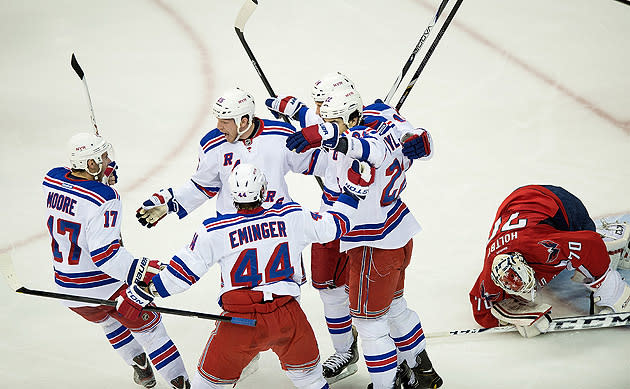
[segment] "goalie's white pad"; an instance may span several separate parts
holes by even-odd
[[[618,268],[625,269],[630,269],[630,225],[622,222],[620,223],[617,222],[609,223],[602,221],[602,227],[597,230],[606,245],[611,262],[610,266],[614,271]]]
[[[594,304],[605,309],[599,312],[630,312],[630,287],[623,279],[618,271],[609,269],[604,276],[592,283],[586,286],[594,292],[593,297]]]
[[[549,315],[551,311],[551,305],[547,304],[538,304],[531,302],[524,302],[513,299],[507,299],[493,305],[490,312],[501,322],[515,325],[516,328],[523,337],[528,338],[536,336],[546,332],[550,326],[551,320]]]

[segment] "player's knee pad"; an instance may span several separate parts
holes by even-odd
[[[349,299],[344,287],[336,287],[338,288],[326,289],[319,289],[320,297],[324,305],[337,306],[342,306],[349,307]]]
[[[395,298],[392,302],[390,306],[389,313],[389,318],[390,320],[394,319],[399,316],[407,310],[407,305],[406,301],[404,297],[398,297],[400,298]]]
[[[202,377],[198,370],[196,371],[191,381],[191,388],[200,389],[225,389],[234,387],[235,383],[233,382],[225,383],[221,384],[213,382]]]
[[[326,387],[327,383],[323,377],[322,372],[322,368],[321,363],[319,363],[315,368],[307,370],[286,370],[285,372],[292,382],[297,388],[308,389],[320,389]]]
[[[366,319],[353,317],[352,319],[355,326],[356,327],[361,339],[365,342],[371,340],[380,338],[385,336],[389,336],[389,327],[387,316],[385,316],[373,319]]]

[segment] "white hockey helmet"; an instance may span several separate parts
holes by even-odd
[[[78,133],[71,137],[68,143],[69,158],[71,166],[74,169],[86,170],[93,175],[98,175],[102,169],[102,156],[105,152],[112,153],[112,148],[111,144],[101,137],[92,133]],[[92,158],[99,166],[99,171],[95,173],[88,171],[88,162]],[[113,155],[109,155],[110,159],[113,159]]]
[[[346,126],[350,127],[349,123],[350,117],[353,113],[358,112],[358,119],[361,120],[363,107],[361,98],[358,92],[353,89],[338,89],[331,92],[321,105],[320,110],[320,116],[324,119],[330,119],[341,118],[346,125]]]
[[[312,97],[315,102],[323,102],[328,95],[334,90],[341,89],[355,89],[354,83],[346,76],[339,72],[333,72],[325,75],[315,82],[312,91]]]
[[[267,181],[265,176],[259,168],[247,163],[239,163],[233,170],[228,179],[229,186],[231,195],[234,203],[244,203],[263,202],[266,194],[267,185]]]
[[[503,289],[510,294],[524,299],[530,301],[534,301],[536,296],[536,282],[533,269],[526,263],[522,254],[513,251],[512,253],[500,254],[494,257],[492,265],[491,277],[495,284]]]
[[[233,88],[222,93],[213,106],[213,114],[218,119],[234,119],[237,126],[237,141],[249,128],[249,127],[241,131],[239,130],[240,121],[243,116],[247,116],[250,124],[253,123],[253,119],[255,114],[255,103],[252,96],[239,88]]]

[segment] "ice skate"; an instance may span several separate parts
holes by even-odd
[[[353,342],[349,350],[345,352],[336,352],[323,363],[323,373],[324,377],[329,384],[336,382],[349,376],[356,373],[358,369],[357,364],[358,359],[357,332],[354,326],[352,328]]]
[[[178,377],[170,381],[170,383],[173,389],[190,389],[191,385],[189,380],[184,378],[183,376],[178,376]]]
[[[431,362],[428,357],[426,350],[424,350],[416,356],[417,366],[409,369],[413,372],[413,376],[403,380],[403,388],[439,388],[443,384],[443,380],[437,373],[433,367]]]
[[[134,365],[132,365],[134,372],[134,382],[146,388],[153,388],[156,384],[156,380],[151,366],[146,355],[146,353],[142,353],[133,358]]]
[[[405,361],[397,367],[397,369],[393,389],[397,389],[406,388],[403,384],[408,381],[413,374]],[[373,385],[371,382],[367,387],[367,389],[373,389]]]

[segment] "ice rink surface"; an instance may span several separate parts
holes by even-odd
[[[611,0],[503,1],[465,0],[401,111],[408,120],[431,131],[436,149],[433,160],[413,165],[403,197],[425,229],[417,236],[405,292],[409,305],[419,313],[426,333],[476,327],[467,296],[481,268],[486,238],[498,204],[515,188],[530,183],[560,185],[581,198],[593,217],[630,212],[630,93],[629,61],[630,7]],[[215,212],[212,200],[181,222],[171,215],[150,231],[135,222],[135,208],[156,189],[183,184],[196,168],[196,142],[216,123],[209,110],[220,91],[238,85],[255,95],[260,117],[272,117],[262,106],[267,93],[232,29],[241,0],[3,1],[0,10],[1,73],[0,111],[3,220],[1,250],[12,254],[18,276],[32,289],[55,290],[40,181],[51,167],[66,165],[66,141],[74,132],[91,130],[83,86],[69,65],[73,51],[85,70],[100,131],[115,145],[124,208],[123,229],[125,244],[134,255],[166,259],[187,242],[199,222]],[[311,84],[322,74],[339,69],[354,80],[366,103],[385,95],[438,6],[438,0],[321,0],[317,1],[263,0],[244,30],[248,41],[277,94],[294,94],[309,104]],[[624,328],[550,334],[527,340],[515,333],[428,340],[427,350],[447,388],[630,388],[630,333]],[[10,388],[136,388],[131,371],[112,350],[99,327],[83,320],[55,301],[16,294],[0,284],[0,386]],[[163,319],[191,374],[214,322],[172,316]],[[220,313],[216,301],[219,285],[218,270],[211,271],[190,291],[157,303],[168,307]],[[274,354],[265,352],[258,372],[238,384],[239,388],[291,387]],[[333,351],[317,293],[308,285],[303,288],[302,304],[318,337],[322,359]],[[319,190],[311,177],[288,176],[292,197],[314,210],[319,205]],[[576,303],[562,302],[562,287],[551,285],[547,296],[557,316],[585,313],[586,293],[578,290]],[[365,388],[370,379],[361,357],[359,372],[334,388]]]

